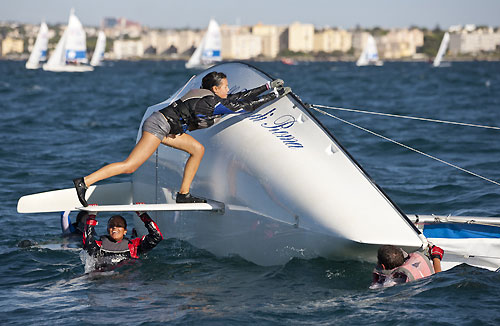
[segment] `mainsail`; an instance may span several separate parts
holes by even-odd
[[[43,70],[56,71],[90,71],[94,68],[83,64],[89,63],[86,55],[86,37],[85,32],[81,23],[74,13],[72,8],[67,27],[58,43],[54,52],[50,57],[47,64],[43,65]]]
[[[34,45],[32,51],[28,60],[26,63],[26,69],[36,69],[40,68],[40,62],[46,60],[48,42],[49,38],[49,31],[46,23],[42,22]]]
[[[96,46],[90,63],[92,66],[96,66],[100,65],[104,55],[106,44],[106,36],[104,32],[99,30]]]
[[[441,63],[442,59],[445,54],[447,50],[450,38],[450,36],[448,32],[447,31],[444,35],[442,40],[437,54],[434,60],[433,65],[434,67],[438,67]]]
[[[384,63],[379,59],[376,43],[374,37],[370,35],[369,35],[365,46],[362,53],[361,54],[356,63],[357,66],[376,65],[380,66]]]
[[[209,23],[207,31],[202,40],[200,44],[195,51],[189,60],[186,64],[186,68],[206,68],[222,60],[221,55],[221,35],[219,26],[217,22],[212,18]]]

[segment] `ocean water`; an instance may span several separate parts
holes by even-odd
[[[22,195],[72,186],[71,179],[127,156],[135,142],[138,125],[147,106],[166,99],[187,81],[193,73],[184,69],[183,62],[111,62],[91,73],[75,74],[24,70],[24,62],[0,61],[0,266],[0,325],[94,325],[334,325],[500,325],[500,274],[464,265],[413,283],[380,290],[370,290],[372,264],[354,261],[335,261],[319,258],[308,260],[294,259],[282,266],[258,266],[239,257],[217,257],[184,241],[168,238],[142,259],[110,272],[85,274],[80,250],[75,242],[61,237],[58,214],[17,214],[17,201]],[[307,103],[488,125],[500,126],[500,62],[453,62],[451,67],[434,69],[423,63],[387,63],[382,67],[357,68],[351,63],[302,63],[296,66],[286,66],[280,63],[254,63],[272,76],[281,78]],[[500,216],[500,187],[397,146],[332,118],[319,114],[319,118],[393,200],[407,213]],[[496,181],[500,181],[500,131],[407,120],[331,110],[332,114]],[[129,176],[118,176],[112,182],[129,181]]]

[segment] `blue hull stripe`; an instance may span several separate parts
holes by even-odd
[[[500,227],[482,225],[470,224],[439,223],[441,224],[435,224],[425,225],[423,233],[426,237],[431,238],[446,238],[455,239],[478,238],[500,238]]]

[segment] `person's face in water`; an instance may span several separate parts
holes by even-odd
[[[127,232],[127,231],[123,225],[120,221],[111,221],[108,225],[108,232],[110,237],[117,242],[121,241],[124,237]]]
[[[227,98],[228,93],[229,91],[228,82],[226,78],[224,78],[223,80],[222,78],[220,85],[218,86],[213,86],[212,89],[214,93],[215,94],[221,98]]]

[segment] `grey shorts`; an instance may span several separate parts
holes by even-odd
[[[146,119],[141,130],[151,133],[161,141],[170,134],[171,127],[168,121],[162,113],[158,112],[154,112],[151,116]]]

